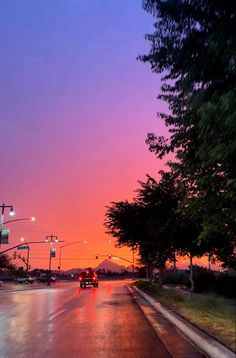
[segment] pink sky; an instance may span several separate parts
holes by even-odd
[[[35,216],[37,220],[33,223],[27,221],[12,223],[7,226],[11,229],[9,246],[17,244],[22,236],[27,241],[38,241],[51,234],[68,243],[87,240],[87,245],[77,244],[62,249],[62,269],[97,265],[110,252],[128,259],[133,257],[128,249],[118,249],[108,242],[109,238],[105,233],[104,222],[105,206],[111,202],[132,198],[138,185],[136,180],[144,180],[146,173],[156,176],[159,169],[164,167],[148,150],[145,141],[148,131],[166,131],[155,119],[155,113],[160,109],[156,97],[159,87],[159,81],[151,72],[149,67],[135,58],[149,48],[143,36],[152,29],[153,19],[141,9],[141,1],[110,0],[87,2],[79,2],[74,0],[51,2],[22,0],[21,2],[0,2],[0,26],[5,35],[1,40],[2,57],[1,74],[1,150],[2,164],[1,187],[1,202],[15,207],[17,218]],[[48,267],[49,246],[45,244],[31,246],[31,267]],[[57,268],[59,249],[52,263],[52,268]],[[95,261],[95,253],[102,255]],[[63,244],[54,244],[58,247]]]
[[[134,191],[138,186],[137,180],[145,180],[146,172],[156,178],[158,171],[164,168],[164,162],[157,161],[154,155],[149,153],[145,141],[148,132],[166,133],[166,129],[156,118],[156,112],[163,109],[156,99],[160,86],[158,78],[152,74],[150,68],[136,59],[138,55],[147,52],[148,45],[144,38],[145,34],[152,31],[153,19],[141,8],[141,1],[112,0],[97,0],[80,2],[76,0],[60,0],[53,2],[22,0],[18,2],[0,2],[0,31],[6,35],[0,38],[1,54],[0,108],[1,154],[1,204],[13,205],[16,212],[16,218],[35,216],[36,222],[25,221],[12,223],[7,226],[11,231],[9,245],[4,245],[4,249],[17,244],[22,236],[27,241],[43,240],[46,235],[55,235],[65,242],[54,246],[58,248],[64,244],[87,240],[87,244],[75,244],[62,249],[62,269],[97,265],[110,253],[132,261],[132,253],[127,249],[118,249],[111,243],[103,225],[106,207],[112,201],[131,200],[135,195]],[[30,252],[30,263],[32,268],[48,268],[49,244],[32,245]],[[57,257],[52,262],[52,268],[57,269],[59,252],[57,248]],[[96,253],[100,255],[99,260],[95,260]],[[5,221],[9,220],[5,211]]]

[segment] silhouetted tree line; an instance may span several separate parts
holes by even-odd
[[[14,272],[16,269],[14,265],[12,264],[10,259],[8,255],[4,254],[3,254],[1,255],[0,256],[0,274],[2,270],[2,269],[6,269],[10,271],[10,272]]]
[[[105,225],[109,234],[116,238],[119,246],[125,245],[133,249],[138,249],[143,263],[151,270],[155,267],[162,272],[168,260],[175,262],[175,254],[187,254],[190,258],[190,268],[194,256],[200,257],[206,254],[211,258],[221,261],[225,267],[236,268],[236,108],[236,2],[232,0],[223,1],[219,0],[143,0],[143,6],[154,18],[154,32],[145,36],[150,43],[150,50],[148,54],[139,56],[140,60],[151,64],[151,70],[161,78],[162,84],[158,99],[167,102],[170,113],[158,113],[158,118],[164,122],[170,134],[166,138],[150,132],[146,141],[150,149],[159,160],[172,152],[174,159],[168,163],[169,171],[160,173],[161,178],[158,182],[148,175],[146,182],[140,182],[133,201],[112,202],[106,213]]]
[[[119,272],[115,271],[112,271],[108,269],[100,269],[96,271],[97,274],[101,276],[125,276],[129,275],[129,274],[128,270],[123,270]]]

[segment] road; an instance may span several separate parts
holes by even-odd
[[[0,292],[0,358],[6,358],[62,357],[71,358],[77,357],[94,358],[105,357],[118,358],[150,358],[157,357],[162,358],[174,356],[170,354],[143,313],[133,299],[126,287],[127,281],[110,280],[112,281],[101,281],[98,288],[91,288],[81,289],[76,282],[64,283],[57,282],[55,286],[32,290],[25,290],[13,292]],[[183,354],[177,357],[201,357],[202,355],[193,350],[191,355],[186,356],[186,351],[183,350]],[[190,344],[186,340],[186,345]]]

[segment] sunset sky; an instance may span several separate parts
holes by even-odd
[[[36,222],[23,221],[6,225],[11,231],[9,245],[2,245],[2,250],[17,244],[22,236],[27,241],[43,240],[46,235],[57,235],[64,243],[57,244],[57,257],[52,260],[52,269],[58,268],[59,246],[78,241],[82,242],[62,249],[62,269],[77,267],[94,266],[105,259],[109,252],[131,261],[132,255],[128,249],[116,249],[105,232],[104,221],[105,208],[111,201],[130,200],[135,196],[134,190],[138,187],[137,180],[145,180],[146,172],[157,178],[157,172],[165,166],[148,151],[145,141],[148,132],[166,133],[164,126],[155,119],[157,111],[161,110],[161,104],[156,99],[160,86],[158,79],[151,71],[149,66],[137,60],[137,55],[147,53],[149,46],[143,37],[153,29],[153,18],[142,9],[141,0],[59,0],[55,1],[41,0],[2,0],[0,4],[0,20],[1,72],[0,89],[1,173],[0,204],[14,205],[17,218],[36,216]],[[48,268],[49,244],[31,245],[31,267]],[[6,209],[4,221],[10,220]],[[95,260],[95,254],[99,254],[99,260]],[[89,241],[85,246],[83,240]]]

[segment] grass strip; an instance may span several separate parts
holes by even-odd
[[[198,327],[219,341],[234,352],[236,351],[236,308],[235,304],[232,304],[232,300],[225,299],[220,297],[207,294],[208,295],[190,294],[183,294],[178,292],[173,288],[164,289],[156,285],[150,285],[150,283],[145,281],[136,281],[134,285],[174,311],[190,322]]]

